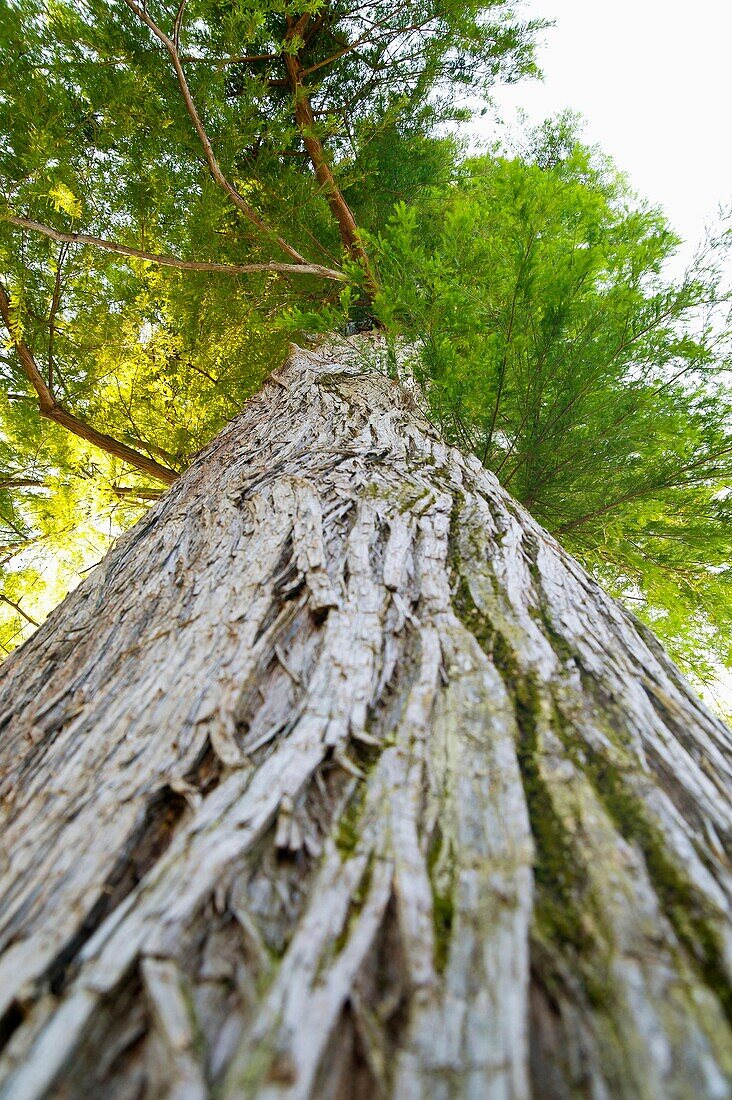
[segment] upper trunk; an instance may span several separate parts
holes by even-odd
[[[275,1097],[516,1098],[535,1097],[727,1097],[732,1081],[730,891],[731,733],[700,704],[652,636],[517,506],[478,462],[441,443],[403,388],[363,364],[352,347],[299,352],[3,669],[0,694],[4,861],[0,868],[0,1002],[6,1046],[0,1061],[1,1097]]]

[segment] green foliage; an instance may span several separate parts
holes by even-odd
[[[333,267],[343,261],[339,234],[306,154],[305,136],[325,141],[338,182],[364,228],[379,229],[396,198],[413,201],[428,181],[449,176],[454,144],[432,130],[459,112],[456,96],[482,91],[499,75],[512,79],[532,69],[532,27],[516,21],[507,0],[371,2],[308,0],[192,0],[180,11],[179,52],[198,113],[225,177],[269,227],[263,231],[242,215],[213,177],[166,49],[130,5],[99,0],[11,0],[0,7],[0,280],[14,305],[6,347],[0,358],[4,399],[0,413],[0,578],[8,603],[0,611],[0,645],[14,645],[45,611],[147,503],[156,483],[39,417],[36,397],[13,345],[23,340],[54,399],[101,431],[174,469],[183,469],[192,454],[210,439],[280,361],[298,326],[358,309],[363,272],[346,263],[354,289],[305,276],[192,274],[37,235],[2,222],[3,213],[28,218],[65,233],[82,232],[151,253],[227,264],[283,260],[274,240],[279,234],[304,256]],[[316,121],[307,135],[298,127],[284,57],[297,56]],[[146,9],[165,34],[174,34],[179,7],[164,0]]]
[[[383,283],[376,307],[385,325],[415,349],[415,369],[434,414],[450,437],[476,453],[510,491],[611,589],[650,621],[678,658],[704,678],[715,660],[729,665],[731,634],[729,534],[732,445],[727,298],[719,280],[725,240],[710,243],[681,280],[673,281],[663,271],[679,244],[659,212],[637,201],[611,164],[577,142],[565,119],[533,136],[524,157],[488,156],[459,163],[452,185],[434,189],[418,208],[400,203],[376,243]]]
[[[166,0],[136,10],[135,0],[7,0],[0,8],[0,279],[12,303],[0,365],[4,399],[0,408],[0,646],[11,648],[160,490],[149,476],[39,417],[38,391],[18,350],[26,347],[51,398],[100,431],[177,471],[214,435],[281,360],[289,338],[378,315],[391,344],[408,344],[428,402],[447,435],[474,453],[609,586],[641,611],[687,664],[729,659],[728,540],[730,451],[727,328],[718,270],[719,247],[709,247],[686,277],[674,283],[663,270],[677,243],[660,213],[636,201],[612,166],[579,144],[570,118],[528,135],[520,154],[464,159],[454,127],[497,79],[512,80],[533,72],[532,45],[539,24],[519,21],[509,0],[367,0],[192,0],[182,8]],[[58,241],[8,221],[19,216],[66,235],[80,232],[150,254],[228,265],[290,260],[293,252],[344,274],[345,282],[265,270],[243,275],[184,271],[69,241]],[[335,208],[348,205],[382,285],[374,300],[366,268],[345,241]],[[176,46],[205,140],[200,135],[164,42],[141,12]],[[226,183],[216,179],[207,140]]]

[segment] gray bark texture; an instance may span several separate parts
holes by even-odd
[[[616,603],[513,501],[479,463],[442,443],[409,390],[376,369],[377,347],[362,339],[293,353],[287,364],[2,669],[0,688],[2,845],[0,861],[0,1096],[5,1100],[60,1097],[295,1100],[349,1098],[516,1100],[728,1098],[732,1088],[730,864],[732,833],[731,732],[705,709],[647,629]]]

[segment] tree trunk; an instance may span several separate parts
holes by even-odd
[[[294,352],[287,364],[3,669],[0,696],[4,852],[0,893],[0,1097],[16,1100],[44,1097],[399,1098],[725,1098],[732,1084],[730,886],[731,733],[702,706],[650,633],[614,601],[505,494],[479,463],[442,444],[406,390],[364,363],[368,342]]]

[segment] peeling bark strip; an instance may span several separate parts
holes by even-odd
[[[0,1096],[7,1100],[49,1097],[399,1098],[727,1098],[732,1084],[730,871],[732,734],[703,708],[650,634],[603,592],[472,460],[441,444],[398,385],[366,366],[355,344],[294,353],[277,381],[263,390],[3,669],[0,689],[2,825],[0,900]]]

